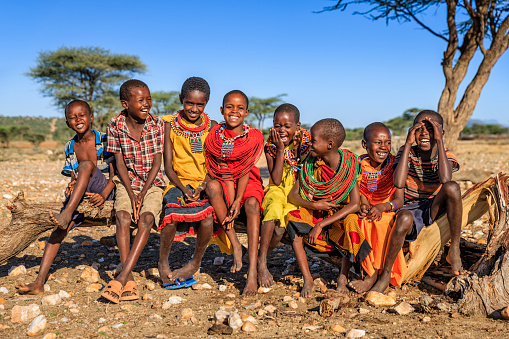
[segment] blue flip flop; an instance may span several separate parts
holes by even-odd
[[[192,276],[183,281],[178,278],[173,282],[169,283],[165,283],[161,285],[169,290],[175,289],[186,288],[191,286],[197,283],[197,279],[196,281]]]

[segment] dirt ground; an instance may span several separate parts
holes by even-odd
[[[57,294],[62,290],[72,295],[55,306],[44,306],[41,302],[43,296],[22,296],[15,293],[14,285],[20,281],[31,282],[37,275],[43,251],[36,242],[0,267],[0,286],[9,290],[5,294],[0,291],[0,338],[25,338],[30,322],[11,323],[12,307],[37,304],[48,323],[42,335],[52,333],[58,338],[130,338],[217,337],[221,335],[208,335],[207,330],[212,326],[215,311],[222,309],[252,316],[256,319],[255,332],[249,333],[238,330],[232,334],[238,337],[285,338],[316,337],[345,337],[344,333],[331,331],[331,326],[339,325],[346,329],[360,329],[366,332],[366,338],[505,338],[509,326],[505,321],[482,318],[468,318],[457,313],[451,300],[441,295],[440,291],[423,283],[411,283],[395,289],[398,304],[404,300],[414,306],[415,311],[406,315],[397,315],[388,307],[372,307],[361,301],[355,301],[329,318],[318,316],[318,305],[323,296],[318,287],[313,297],[305,300],[297,298],[302,278],[290,246],[281,244],[269,257],[269,270],[273,273],[276,284],[270,292],[246,299],[239,296],[244,287],[247,268],[245,264],[240,272],[233,274],[229,273],[231,257],[221,253],[215,245],[207,248],[200,272],[194,276],[200,284],[210,284],[210,289],[183,289],[171,291],[161,288],[157,278],[149,275],[150,269],[157,267],[160,234],[153,232],[133,272],[143,299],[114,305],[99,298],[100,292],[85,292],[89,284],[79,279],[84,266],[97,265],[100,276],[99,284],[106,286],[119,262],[118,248],[102,245],[99,238],[114,234],[114,227],[76,228],[64,242],[47,283],[50,289],[45,295]],[[0,150],[0,205],[0,229],[9,223],[10,213],[5,206],[21,189],[29,200],[35,202],[60,201],[68,179],[60,175],[62,155],[54,149],[43,148],[38,151],[27,149]],[[508,172],[509,141],[463,141],[459,143],[457,155],[462,167],[455,177],[461,184],[463,189],[500,171]],[[310,259],[311,272],[320,277],[327,287],[334,289],[339,269],[319,259]],[[170,256],[172,269],[187,263],[193,254],[195,239],[189,236],[184,242],[174,244]],[[463,229],[463,238],[485,244],[488,225],[484,218]],[[24,264],[27,274],[13,277],[7,275],[9,268]],[[430,296],[433,300],[427,313],[421,305],[423,296]],[[182,297],[182,303],[173,305],[164,304],[172,296]],[[182,319],[183,308],[192,309],[193,317],[189,320]],[[360,143],[350,142],[344,145],[360,153]],[[49,231],[39,236],[38,241],[46,241]],[[288,296],[296,301],[297,308],[291,308]],[[218,257],[224,257],[223,264],[213,265]],[[264,311],[270,305],[274,306],[274,312]]]

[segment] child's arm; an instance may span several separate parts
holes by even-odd
[[[415,134],[416,130],[422,127],[425,127],[423,122],[414,124],[409,130],[407,137],[404,148],[398,163],[394,172],[394,185],[398,188],[404,188],[406,184],[406,181],[408,173],[408,161],[409,155],[412,145],[415,141]]]
[[[247,184],[249,180],[250,172],[248,172],[238,180],[237,189],[235,193],[233,182],[231,181],[226,181],[225,183],[227,187],[228,191],[229,197],[235,196],[235,200],[231,203],[229,209],[228,214],[223,223],[227,225],[227,229],[233,228],[235,218],[239,215],[240,211],[241,204],[243,196],[247,187]]]
[[[122,153],[114,153],[118,174],[127,191],[129,198],[130,198],[133,210],[133,218],[136,223],[138,219],[138,201],[136,196],[132,188],[127,169]]]
[[[364,194],[360,194],[360,201],[361,199],[360,209],[358,213],[359,217],[361,219],[367,216],[370,209],[370,205],[368,199]]]
[[[358,183],[356,183],[352,190],[349,194],[349,203],[338,211],[329,217],[323,219],[316,224],[308,235],[308,240],[310,244],[315,244],[318,236],[320,235],[323,228],[345,217],[349,214],[355,213],[359,211],[360,199],[360,193]]]
[[[165,124],[164,141],[164,167],[166,175],[171,182],[178,188],[182,191],[186,200],[191,202],[195,201],[193,193],[189,188],[183,185],[175,172],[173,168],[173,144],[170,139],[170,135],[171,127],[167,121]]]
[[[374,205],[370,208],[367,216],[369,220],[379,221],[382,217],[382,213],[394,211],[403,206],[404,202],[404,189],[397,188],[394,194],[395,196],[391,203],[387,202]]]
[[[282,183],[282,179],[284,160],[284,148],[285,150],[284,144],[281,140],[280,136],[273,127],[270,131],[270,138],[276,147],[276,157],[274,160],[266,151],[267,165],[268,169],[273,183],[278,186]]]
[[[452,165],[448,159],[443,141],[443,130],[441,125],[437,122],[433,120],[426,116],[426,120],[432,124],[434,131],[434,138],[437,144],[438,152],[438,173],[440,181],[443,184],[452,180]]]
[[[115,162],[114,160],[109,163],[109,178],[107,183],[105,187],[102,191],[101,193],[93,193],[91,196],[89,201],[95,206],[99,206],[103,204],[104,202],[108,197],[115,186],[113,182],[113,178],[115,174]]]
[[[316,210],[328,210],[338,206],[330,202],[331,198],[323,199],[314,202],[303,199],[300,195],[300,185],[299,181],[297,181],[290,192],[288,196],[288,201],[298,206],[301,206],[309,209]]]

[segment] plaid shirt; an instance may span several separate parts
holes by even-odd
[[[95,143],[97,158],[97,167],[101,172],[108,173],[109,163],[114,160],[112,154],[105,151],[106,147],[106,134],[97,131],[96,129],[92,129],[95,135]],[[65,163],[63,168],[60,174],[70,177],[73,172],[76,178],[78,175],[78,168],[79,164],[74,149],[74,145],[77,140],[77,135],[70,140],[65,144]]]
[[[135,140],[129,131],[125,121],[127,115],[127,111],[122,111],[120,114],[112,118],[109,123],[107,129],[107,142],[106,151],[113,153],[122,153],[131,183],[132,190],[141,191],[146,183],[149,172],[152,167],[155,154],[163,154],[164,126],[164,122],[160,117],[149,114],[145,122],[141,135],[140,141]],[[160,168],[151,186],[164,187],[165,185],[161,169]]]

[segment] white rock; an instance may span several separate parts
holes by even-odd
[[[178,304],[182,303],[182,301],[186,300],[182,298],[178,296],[171,296],[168,300],[169,303],[174,304]]]
[[[24,265],[19,265],[21,266],[13,266],[9,269],[8,274],[10,276],[17,276],[26,274],[26,269]]]
[[[405,302],[401,302],[399,305],[394,308],[394,309],[398,314],[403,315],[410,314],[408,313],[414,312],[414,309],[409,303]]]
[[[7,288],[5,287],[0,287],[0,292],[6,294],[9,292]]]
[[[43,339],[56,339],[57,335],[54,333],[49,333],[45,334],[42,338]]]
[[[39,315],[32,321],[27,331],[27,335],[30,336],[36,336],[42,333],[46,327],[47,323],[47,321],[44,315]]]
[[[92,283],[96,283],[99,281],[100,277],[99,272],[95,269],[91,267],[87,266],[83,271],[83,272],[80,277],[80,279],[86,282]]]
[[[44,284],[44,292],[49,292],[51,289],[49,284]]]
[[[369,310],[364,308],[359,308],[359,311],[358,309],[359,314],[368,314],[369,312]]]
[[[236,312],[231,312],[228,318],[228,324],[231,328],[235,330],[243,326],[241,325],[243,324],[239,314]]]
[[[315,325],[305,325],[307,326],[303,326],[302,329],[306,331],[315,331],[321,328],[321,326]]]
[[[11,322],[24,322],[32,319],[41,314],[41,312],[38,305],[34,304],[30,304],[29,306],[19,306],[17,305],[12,308],[11,313]]]
[[[69,310],[70,312],[74,314],[78,314],[79,312],[80,311],[76,308],[73,308]]]
[[[230,313],[230,312],[223,310],[220,309],[214,313],[214,320],[215,324],[223,324],[225,320],[229,317]]]
[[[117,324],[116,324],[112,326],[112,329],[117,329],[121,327],[122,326],[124,325],[121,323]]]
[[[107,320],[101,317],[102,318],[99,318],[98,322],[101,323],[108,321]]]
[[[172,306],[173,308],[173,304],[167,301],[163,303],[161,307],[162,307],[163,310],[166,310],[171,308]]]
[[[60,298],[69,298],[72,296],[69,293],[63,290],[60,290],[58,296],[59,294]]]
[[[70,320],[67,318],[62,318],[61,321],[63,322],[67,322]]]
[[[258,293],[263,294],[267,293],[273,289],[269,287],[264,287],[260,286],[258,289]]]
[[[6,194],[8,193],[4,194],[3,193],[3,198],[7,199],[11,199],[14,197],[10,194]]]
[[[219,289],[220,292],[222,292],[226,291],[227,287],[226,285],[219,285],[218,289]]]
[[[271,305],[267,305],[264,309],[266,311],[270,313],[274,313],[275,312],[277,308],[275,306]]]
[[[212,289],[212,286],[211,285],[207,283],[204,283],[201,285],[201,289]]]
[[[286,296],[283,298],[283,302],[287,303],[294,300],[294,298],[290,296]]]
[[[347,331],[345,335],[346,338],[359,338],[364,336],[365,335],[365,331],[364,330],[356,329],[351,329]]]
[[[224,260],[224,257],[215,257],[213,264],[214,265],[218,266],[223,264]]]
[[[79,265],[74,268],[77,270],[83,270],[88,266],[84,265]],[[78,247],[81,245],[77,245]]]
[[[41,301],[43,306],[54,306],[59,305],[62,301],[61,296],[60,298],[59,294],[52,294],[54,295],[50,295],[43,297]]]
[[[156,286],[156,284],[151,280],[147,280],[146,284],[146,288],[150,291],[151,291],[155,290]]]

